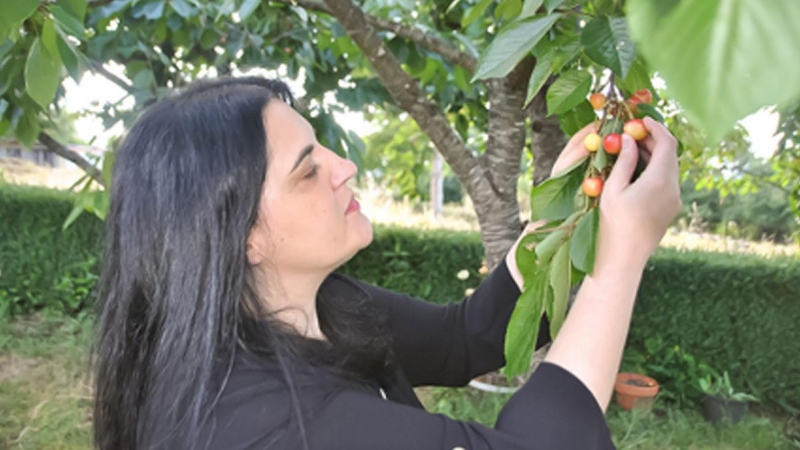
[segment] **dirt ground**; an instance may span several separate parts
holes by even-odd
[[[32,162],[26,160],[15,158],[0,158],[0,179],[10,183],[18,184],[42,186],[57,189],[67,189],[70,187],[83,176],[83,171],[70,163],[68,167],[58,168],[51,168],[38,166]]]

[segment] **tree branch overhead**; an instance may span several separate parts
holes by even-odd
[[[445,41],[428,35],[422,30],[389,20],[363,13],[367,23],[377,29],[391,32],[403,38],[407,39],[432,52],[440,55],[450,63],[461,66],[468,70],[470,74],[474,72],[477,64],[477,59],[471,55],[462,51]],[[315,0],[269,0],[284,4],[294,4],[310,11],[314,11],[332,15],[335,15],[327,5]]]

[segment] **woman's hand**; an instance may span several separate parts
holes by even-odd
[[[522,291],[524,286],[524,279],[517,265],[516,258],[517,249],[524,237],[545,224],[547,223],[544,219],[539,221],[527,224],[527,225],[506,255],[506,264],[512,278],[517,285],[520,291]]]
[[[664,126],[648,117],[643,120],[650,133],[641,143],[641,155],[636,143],[628,134],[623,134],[622,150],[611,174],[607,180],[600,201],[600,223],[597,267],[601,269],[603,264],[620,264],[620,258],[641,267],[655,250],[670,224],[680,211],[682,206],[680,197],[677,141]],[[640,156],[648,162],[647,167],[635,182],[630,182]]]
[[[622,150],[606,183],[600,201],[600,224],[597,257],[592,275],[585,278],[566,319],[545,360],[566,369],[583,382],[595,398],[601,410],[605,411],[612,396],[615,377],[618,371],[645,262],[655,249],[670,223],[681,208],[678,177],[677,142],[665,127],[646,117],[644,122],[651,135],[640,142],[645,160],[649,160],[647,167],[635,182],[629,182],[639,159],[636,142],[629,136],[623,135]]]
[[[646,117],[643,121],[651,134],[641,142],[641,149],[628,135],[623,135],[623,148],[614,169],[605,186],[600,205],[601,222],[600,227],[600,249],[598,255],[598,264],[604,264],[604,255],[612,253],[620,257],[625,257],[632,267],[642,266],[656,248],[671,222],[681,209],[680,193],[678,180],[677,141],[664,126]],[[556,161],[551,172],[551,176],[557,175],[589,155],[583,144],[586,135],[596,131],[596,123],[591,123],[573,135]],[[505,257],[510,274],[522,291],[523,278],[516,263],[516,251],[520,242],[525,236],[546,223],[542,220],[527,225]],[[649,166],[635,183],[629,183],[640,156]]]
[[[592,132],[596,132],[596,123],[591,123],[580,130],[571,138],[560,154],[551,171],[551,177],[556,175],[589,155],[583,144],[586,135]],[[506,263],[510,273],[521,291],[523,288],[523,277],[517,266],[516,259],[516,251],[522,239],[535,230],[547,223],[544,219],[527,225],[509,251],[506,256]]]

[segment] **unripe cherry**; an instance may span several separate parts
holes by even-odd
[[[592,106],[595,110],[602,110],[606,104],[606,97],[603,93],[596,92],[589,97],[589,101]]]
[[[594,198],[599,196],[602,192],[603,186],[603,182],[602,178],[598,177],[591,177],[584,180],[582,184],[582,190],[586,196]]]
[[[643,121],[640,119],[634,119],[627,121],[623,128],[625,133],[629,135],[637,141],[639,141],[647,137],[648,133]]]
[[[586,149],[590,152],[596,152],[600,147],[602,143],[602,138],[599,134],[595,133],[589,133],[584,140],[584,145]]]

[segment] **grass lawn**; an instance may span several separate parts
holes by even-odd
[[[91,448],[91,390],[86,358],[91,335],[91,325],[88,319],[38,316],[7,323],[0,322],[0,449],[19,450],[87,450]],[[657,403],[655,407],[661,414],[632,414],[611,406],[607,416],[618,449],[664,450],[669,449],[704,450],[781,450],[800,449],[800,441],[787,438],[784,432],[786,418],[770,418],[751,415],[740,424],[717,426],[706,423],[699,412],[670,409]],[[508,396],[484,394],[470,388],[457,389],[434,388],[419,390],[428,410],[457,418],[492,425]]]

